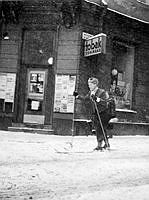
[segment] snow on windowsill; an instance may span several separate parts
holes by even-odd
[[[136,122],[122,121],[113,121],[109,123],[118,124],[127,124],[130,125],[128,124],[133,125],[145,125],[149,126],[149,123],[145,122]]]
[[[135,113],[136,115],[137,112],[133,110],[125,109],[116,109],[116,111],[121,112],[122,112]]]

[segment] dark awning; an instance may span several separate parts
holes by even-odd
[[[149,23],[149,0],[116,0],[85,0],[85,1],[99,5],[101,5],[101,2],[106,3],[107,3],[108,10],[110,10],[126,16],[141,21],[145,23]]]

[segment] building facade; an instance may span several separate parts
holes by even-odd
[[[118,117],[120,121],[141,122],[148,122],[149,110],[149,82],[148,78],[149,72],[149,36],[148,32],[149,20],[145,15],[141,15],[142,9],[149,9],[147,3],[145,5],[138,2],[134,5],[136,9],[136,16],[127,15],[120,10],[128,5],[127,13],[132,12],[132,4],[126,5],[123,0],[120,5],[116,3],[117,7],[109,1],[88,1],[82,0],[62,1],[58,0],[52,1],[46,1],[37,1],[9,2],[1,3],[2,14],[1,19],[0,64],[0,121],[1,129],[8,129],[8,127],[15,127],[34,126],[49,130],[52,129],[57,134],[71,135],[72,127],[72,121],[74,118],[79,120],[75,124],[75,129],[77,134],[81,134],[86,126],[82,120],[88,119],[90,115],[90,110],[85,106],[83,102],[78,101],[74,102],[73,93],[75,89],[80,93],[84,94],[88,91],[87,84],[87,79],[91,76],[96,76],[99,80],[99,84],[107,90],[116,86],[115,95]]]

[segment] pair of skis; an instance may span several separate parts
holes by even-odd
[[[102,131],[102,133],[103,135],[106,148],[107,149],[109,150],[110,149],[110,145],[107,137],[105,133],[105,130],[104,130],[100,115],[98,109],[97,104],[95,100],[93,100],[94,104],[97,114],[98,118]],[[71,134],[72,138],[71,142],[69,142],[69,145],[71,149],[73,147],[73,143],[74,131],[74,112],[73,112],[72,127],[72,136]]]

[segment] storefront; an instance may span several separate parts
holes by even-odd
[[[49,6],[44,7],[44,4],[32,1],[28,2],[21,2],[16,1],[12,2],[2,2],[1,7],[4,14],[1,25],[1,41],[0,46],[1,50],[0,59],[0,75],[1,79],[0,88],[0,106],[1,128],[6,129],[14,123],[23,126],[23,124],[28,124],[51,125],[52,121],[53,108],[55,67],[53,62],[55,57],[56,47],[56,43],[57,25],[55,20],[53,20],[53,16],[56,12],[52,14],[50,20],[48,12],[53,8]],[[40,11],[41,7],[43,7],[43,11]],[[17,12],[17,7],[19,11]]]
[[[1,29],[2,35],[7,32],[9,39],[2,38],[0,45],[1,50],[0,59],[0,108],[1,124],[7,124],[4,128],[15,126],[37,125],[41,128],[49,127],[54,130],[56,134],[62,134],[71,135],[72,127],[72,119],[85,119],[89,118],[90,110],[82,102],[78,101],[74,102],[73,91],[76,89],[79,93],[84,94],[88,91],[87,84],[87,79],[91,76],[96,76],[99,80],[99,85],[107,90],[112,90],[115,96],[117,109],[120,120],[136,120],[145,121],[148,114],[148,103],[149,97],[147,93],[148,89],[148,65],[149,61],[147,56],[149,40],[147,29],[148,25],[146,15],[146,11],[141,20],[128,16],[118,7],[118,3],[114,4],[107,0],[107,5],[101,1],[70,1],[65,0],[63,3],[55,0],[55,4],[51,2],[42,2],[28,1],[23,2],[23,9],[19,17],[18,24],[11,21],[5,27],[2,23]],[[84,123],[80,125],[84,128]],[[115,5],[115,10],[112,9]],[[141,7],[140,14],[143,8]]]
[[[5,38],[0,41],[0,127],[3,129],[7,129],[12,123],[13,114],[15,109],[15,105],[16,87],[17,74],[18,58],[18,53],[19,49],[17,40],[18,36],[18,31],[16,28],[14,33],[14,26],[10,26],[6,28],[10,31],[11,37],[1,35]],[[2,25],[1,29],[2,31],[6,29]]]

